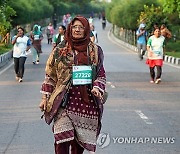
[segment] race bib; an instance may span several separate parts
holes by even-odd
[[[160,54],[161,56],[161,52],[159,51],[154,51],[155,54],[159,56]]]
[[[34,35],[34,40],[39,40],[39,35]]]
[[[73,66],[73,74],[72,72],[73,85],[81,85],[92,84],[92,70],[91,66],[87,66],[83,65],[84,66]]]

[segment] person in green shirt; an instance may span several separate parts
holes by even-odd
[[[149,65],[150,73],[151,78],[150,83],[154,83],[159,84],[161,82],[162,68],[163,64],[163,60],[164,50],[163,51],[165,37],[161,35],[160,28],[158,27],[154,29],[154,35],[150,36],[147,43],[148,58],[146,62],[146,64],[148,64]],[[155,68],[156,66],[157,73],[155,73]]]

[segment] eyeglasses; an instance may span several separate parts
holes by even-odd
[[[83,29],[84,31],[85,27],[77,25],[75,25],[71,27],[73,28],[71,29],[76,30],[77,28],[82,31]]]

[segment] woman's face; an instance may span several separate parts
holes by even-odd
[[[23,36],[24,35],[24,31],[23,30],[19,28],[18,30],[18,34],[19,36]]]
[[[155,29],[154,34],[157,38],[158,37],[161,35],[160,30],[161,29]]]
[[[38,31],[38,27],[37,25],[34,29],[34,31]]]
[[[78,20],[75,20],[71,28],[72,28],[72,35],[75,39],[79,39],[84,37],[84,32],[85,28],[82,23]]]

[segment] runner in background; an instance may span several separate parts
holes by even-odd
[[[95,26],[91,24],[90,27],[92,34],[93,32],[94,38],[94,43],[98,43],[98,39],[97,32],[95,29]]]
[[[60,25],[59,28],[58,34],[55,35],[53,39],[53,49],[55,47],[64,40],[64,36],[66,31],[66,27],[64,25]]]
[[[17,35],[14,36],[12,40],[12,44],[14,45],[13,50],[14,66],[14,68],[16,75],[15,77],[18,82],[22,82],[22,77],[23,79],[24,73],[25,67],[24,67],[27,56],[26,52],[30,49],[30,45],[31,45],[30,39],[26,36],[24,34],[24,29],[22,27],[18,27],[18,31]]]
[[[106,19],[104,11],[102,14],[102,29],[104,30],[106,26]]]
[[[150,83],[154,83],[159,84],[161,82],[161,78],[163,62],[163,54],[164,56],[163,46],[165,38],[166,37],[162,36],[159,28],[155,28],[157,29],[154,29],[154,35],[151,36],[148,40],[147,44],[148,58],[146,62],[149,66],[150,74],[151,78]],[[156,66],[157,73],[155,73],[155,68]]]
[[[88,20],[90,25],[93,24],[93,19],[91,15],[90,18]]]
[[[53,18],[53,28],[56,29],[57,25],[57,17],[56,13],[54,13]]]
[[[144,55],[146,51],[146,47],[147,35],[147,31],[145,29],[145,24],[140,24],[140,25],[137,31],[136,30],[137,40],[137,44],[138,52],[138,56],[140,59],[141,60],[142,60]]]
[[[47,26],[46,32],[48,43],[48,44],[52,44],[52,40],[54,32],[54,29],[52,23],[48,23],[50,24]]]
[[[39,30],[39,25],[35,24],[37,25],[34,25],[33,30],[30,35],[30,38],[32,42],[32,48],[31,50],[33,54],[33,64],[39,64],[40,54],[41,52],[42,54],[41,43],[41,42],[43,38],[42,32]]]

